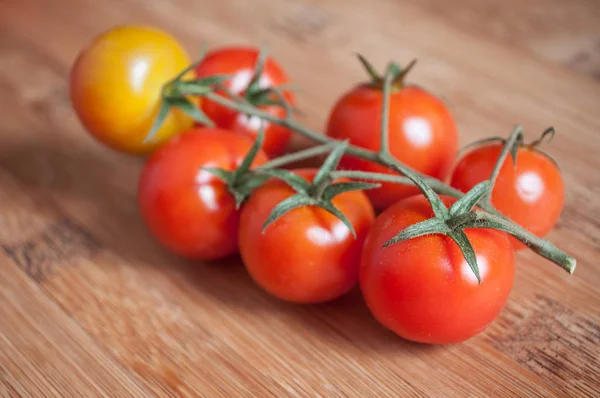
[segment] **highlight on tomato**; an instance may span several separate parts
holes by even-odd
[[[202,167],[219,168],[230,172],[238,169],[253,146],[253,139],[225,130],[220,129],[198,128],[188,131],[171,139],[152,154],[143,168],[138,187],[138,201],[142,217],[154,238],[173,253],[192,259],[217,259],[236,253],[238,249],[238,229],[240,213],[236,205],[236,199],[230,192],[226,183]],[[255,167],[265,163],[268,157],[259,150],[250,166]]]
[[[356,233],[356,237],[341,219],[322,208],[308,204],[294,208],[273,221],[263,232],[263,227],[276,207],[296,194],[295,188],[278,179],[271,179],[251,194],[242,210],[239,232],[240,254],[247,270],[257,284],[275,297],[297,303],[315,303],[327,301],[343,295],[356,285],[361,251],[364,239],[375,218],[373,209],[363,191],[344,192],[334,197],[331,202],[346,218]],[[307,182],[313,182],[317,169],[297,169],[292,172]],[[346,180],[333,181],[338,184]]]
[[[79,119],[88,132],[96,139],[109,147],[122,152],[139,155],[148,153],[171,137],[192,127],[195,121],[179,108],[171,108],[164,121],[152,140],[146,142],[145,140],[160,110],[163,86],[176,76],[190,64],[190,60],[185,50],[171,35],[152,27],[127,25],[110,29],[97,37],[79,53],[71,69],[69,87],[73,107]],[[194,78],[194,71],[189,71],[184,78]]]
[[[455,121],[449,109],[443,100],[421,87],[406,83],[405,78],[414,63],[403,69],[397,67],[390,94],[389,123],[389,149],[392,156],[415,170],[432,177],[442,180],[447,178],[454,162],[458,146],[458,135]],[[331,109],[325,133],[330,137],[342,140],[349,139],[351,144],[374,151],[380,151],[381,116],[383,101],[383,79],[365,59],[359,57],[371,77],[371,81],[359,84],[342,95]],[[419,190],[413,186],[390,183],[383,183],[381,188],[366,191],[376,210],[382,210],[399,200],[408,196],[418,194]],[[385,173],[392,173],[389,169],[376,163],[353,156],[344,156],[340,164],[343,169]]]
[[[382,247],[400,231],[434,216],[431,205],[422,194],[401,200],[380,214],[367,236],[362,253],[360,272],[360,286],[369,309],[376,319],[384,326],[407,340],[433,344],[445,344],[461,342],[480,333],[495,319],[502,309],[512,288],[514,276],[514,252],[507,234],[497,230],[468,228],[464,231],[474,250],[481,282],[477,278],[458,245],[448,236],[440,234],[428,234]],[[448,206],[457,201],[452,198],[441,196],[443,203]]]
[[[534,145],[520,145],[516,153],[516,163],[513,163],[513,155],[509,154],[502,165],[491,194],[492,205],[501,213],[537,236],[544,237],[554,226],[560,217],[564,204],[564,182],[560,171],[556,163],[538,148],[540,141]],[[468,151],[458,162],[451,177],[451,186],[465,192],[481,181],[488,180],[505,143],[500,142],[480,145]],[[515,238],[511,237],[514,247],[518,250],[525,248],[524,244]]]
[[[204,78],[217,75],[230,75],[231,78],[222,83],[231,94],[244,96],[245,100],[259,109],[272,115],[281,118],[286,117],[286,110],[282,105],[273,104],[280,102],[281,98],[269,90],[288,84],[290,80],[285,71],[273,57],[268,56],[263,60],[259,49],[252,47],[233,46],[218,48],[208,52],[205,57],[196,68],[196,73],[199,78]],[[206,99],[201,104],[201,108],[204,112],[217,126],[251,136],[256,137],[262,120],[255,116],[249,116]],[[292,131],[280,125],[264,120],[264,141],[262,149],[270,157],[274,157],[284,152],[291,138]],[[292,92],[282,88],[280,94],[292,108],[295,104],[295,98]]]

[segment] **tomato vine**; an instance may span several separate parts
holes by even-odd
[[[395,63],[390,63],[384,75],[380,77],[365,59],[359,55],[360,60],[371,75],[374,84],[380,85],[383,91],[383,102],[380,133],[381,146],[379,151],[372,151],[331,138],[312,130],[295,119],[295,111],[282,95],[278,87],[270,88],[261,93],[262,98],[274,98],[273,102],[286,110],[284,118],[264,111],[243,96],[222,93],[227,92],[221,84],[228,76],[219,76],[190,80],[181,79],[185,72],[164,86],[164,107],[177,106],[201,122],[208,123],[204,114],[189,111],[187,96],[198,96],[241,113],[283,126],[320,145],[305,150],[275,158],[254,170],[243,169],[232,173],[225,173],[220,170],[209,170],[224,180],[239,204],[269,176],[284,180],[297,191],[296,195],[273,210],[269,222],[300,205],[317,205],[339,217],[341,213],[331,204],[330,200],[336,188],[328,183],[336,178],[346,178],[371,182],[390,182],[416,185],[432,206],[435,217],[400,231],[385,246],[426,234],[444,234],[450,237],[457,243],[478,279],[480,275],[472,246],[463,230],[467,228],[490,228],[507,232],[525,244],[537,254],[559,265],[571,275],[576,269],[576,260],[562,251],[549,241],[535,235],[498,212],[491,202],[491,191],[501,167],[510,152],[515,162],[517,150],[523,139],[522,126],[516,126],[506,141],[488,181],[474,186],[469,192],[464,193],[434,178],[422,174],[396,159],[389,151],[388,128],[390,93],[395,84],[401,84],[406,74],[414,64],[413,62],[403,69]],[[288,172],[277,168],[286,164],[326,153],[331,153],[314,184],[310,186],[303,180],[302,184]],[[400,174],[396,175],[359,171],[335,170],[339,158],[343,153],[377,163]],[[437,194],[450,196],[460,199],[448,209]],[[165,112],[160,112],[146,140],[150,140],[160,125]],[[343,189],[369,189],[373,184],[354,182]],[[265,58],[263,53],[258,63],[252,82],[257,81]],[[262,140],[258,138],[249,156],[255,154]],[[250,164],[251,158],[243,164]]]

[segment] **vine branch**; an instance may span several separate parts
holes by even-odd
[[[177,80],[171,83],[179,93],[192,92],[227,108],[283,126],[320,145],[301,151],[273,159],[257,169],[257,173],[276,172],[278,167],[300,160],[335,151],[343,146],[343,153],[374,162],[399,174],[374,173],[359,171],[329,170],[329,178],[339,178],[343,177],[355,180],[389,182],[404,184],[417,185],[429,199],[435,199],[437,193],[460,199],[466,197],[464,193],[436,179],[418,172],[393,157],[389,151],[388,133],[389,99],[394,73],[393,68],[389,68],[382,82],[384,101],[382,111],[380,151],[373,151],[332,138],[312,130],[296,121],[293,114],[282,99],[282,106],[288,110],[283,118],[264,111],[248,102],[232,96],[227,97],[217,93],[213,90],[200,90],[197,81],[185,81]],[[491,202],[491,189],[477,206],[484,211],[473,211],[464,216],[464,224],[459,215],[456,227],[469,228],[493,228],[507,232],[520,239],[538,254],[558,264],[569,273],[573,272],[576,266],[576,260],[563,252],[550,242],[534,235],[524,228],[508,219],[497,211]],[[496,180],[506,158],[510,152],[515,160],[516,151],[523,140],[522,129],[518,125],[507,140],[490,177],[490,187]]]
[[[322,144],[340,144],[342,141],[331,138],[307,128],[290,117],[281,118],[268,113],[249,105],[232,100],[215,93],[209,93],[204,95],[204,97],[216,103],[233,109],[237,111],[252,115],[260,118],[280,125],[295,131],[304,137],[309,139],[314,142]],[[435,191],[441,194],[459,198],[465,195],[460,191],[451,187],[436,179],[432,178],[412,169],[390,156],[381,156],[379,152],[376,152],[353,145],[348,145],[345,153],[374,162],[386,167],[390,168],[390,166],[401,167],[407,169],[423,179]],[[496,210],[488,206],[482,206],[485,210],[492,211]]]

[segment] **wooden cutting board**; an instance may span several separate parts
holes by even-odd
[[[0,0],[0,397],[178,397],[424,397],[569,397],[600,396],[600,81],[600,4],[595,0],[543,0],[525,3],[514,0],[421,1],[213,0]],[[329,304],[310,306],[289,305],[267,296],[253,284],[237,259],[209,264],[181,260],[159,248],[145,230],[136,209],[135,188],[142,161],[103,148],[86,135],[70,108],[67,86],[68,69],[77,52],[98,33],[119,23],[148,22],[174,33],[193,55],[204,39],[211,47],[227,44],[266,44],[302,89],[298,96],[310,126],[320,130],[335,98],[365,76],[352,54],[359,50],[381,68],[392,58],[403,63],[418,57],[418,66],[409,77],[449,100],[460,126],[461,144],[489,135],[507,135],[516,123],[523,125],[530,140],[551,124],[559,133],[548,149],[563,169],[568,196],[561,220],[548,237],[579,260],[574,276],[529,252],[519,254],[515,287],[502,314],[485,332],[463,344],[440,347],[411,344],[382,329],[369,314],[357,290]]]

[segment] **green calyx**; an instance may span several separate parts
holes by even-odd
[[[462,228],[487,228],[499,230],[507,233],[518,239],[535,252],[545,258],[558,264],[566,271],[570,274],[574,273],[577,264],[576,260],[558,249],[552,242],[546,241],[526,230],[517,227],[509,220],[504,217],[479,210],[473,210],[455,218],[454,222]]]
[[[242,99],[245,103],[254,107],[269,106],[280,106],[286,110],[286,116],[289,117],[298,111],[291,106],[285,95],[286,91],[293,89],[285,85],[273,86],[263,88],[260,83],[260,79],[263,73],[268,57],[268,52],[265,46],[262,46],[257,59],[252,77],[248,85],[243,94]]]
[[[426,235],[437,234],[448,236],[457,244],[479,283],[481,282],[481,278],[476,258],[475,252],[467,236],[464,231],[465,227],[462,222],[464,215],[469,213],[484,196],[490,191],[491,185],[489,181],[484,181],[475,186],[460,199],[453,204],[450,208],[446,207],[439,196],[433,190],[425,196],[430,202],[435,215],[434,217],[419,223],[414,224],[404,229],[393,238],[384,243],[384,248],[402,241]]]
[[[513,128],[510,135],[506,139],[501,137],[492,137],[473,142],[462,148],[460,152],[464,153],[470,149],[484,145],[498,143],[503,146],[489,178],[492,186],[496,183],[498,177],[501,169],[508,155],[511,154],[512,163],[513,167],[516,167],[518,152],[521,148],[533,150],[545,156],[556,164],[556,162],[547,154],[538,149],[541,144],[545,142],[550,142],[553,138],[555,134],[555,130],[552,126],[546,129],[539,138],[528,144],[524,144],[524,136],[522,127],[518,125]],[[492,208],[491,195],[491,190],[482,202]]]
[[[459,156],[467,152],[472,149],[490,144],[500,144],[503,146],[503,150],[499,157],[505,159],[510,152],[513,164],[516,165],[517,153],[518,151],[523,145],[524,138],[522,126],[518,125],[513,128],[513,130],[508,138],[498,137],[490,137],[475,141],[466,145],[460,149]]]
[[[253,145],[239,167],[233,171],[226,170],[221,168],[207,167],[202,167],[202,169],[211,173],[224,182],[227,186],[228,191],[232,194],[235,199],[237,210],[251,193],[255,189],[264,183],[269,177],[255,172],[250,169],[250,168],[260,149],[264,140],[264,130],[262,124],[255,141]]]
[[[539,138],[524,146],[525,147],[538,153],[544,156],[552,162],[558,169],[559,166],[555,159],[545,152],[544,152],[539,148],[545,143],[550,143],[553,139],[556,133],[554,127],[549,127],[541,134]]]
[[[405,86],[405,80],[406,76],[418,61],[416,59],[412,60],[407,66],[403,68],[395,62],[390,62],[384,75],[382,76],[365,57],[360,54],[356,54],[359,60],[365,70],[371,78],[370,84],[375,87],[382,89],[384,86],[386,77],[391,79],[391,88],[393,91],[401,89]]]
[[[551,126],[552,127],[547,128],[540,136],[539,138],[535,140],[528,144],[527,143],[527,147],[537,150],[544,142],[549,143],[552,141],[556,133],[555,129]]]
[[[345,182],[333,182],[331,174],[337,166],[348,145],[348,141],[343,141],[333,149],[315,176],[311,183],[291,171],[282,169],[272,169],[260,170],[264,174],[282,180],[295,190],[296,194],[280,202],[272,211],[263,226],[263,232],[275,221],[291,210],[305,206],[313,206],[321,208],[332,214],[342,221],[356,238],[356,232],[351,222],[332,202],[335,197],[345,192],[378,188],[380,184],[353,181]]]
[[[459,154],[463,154],[474,148],[490,144],[500,144],[507,148],[512,157],[513,164],[516,164],[517,153],[520,148],[524,148],[534,150],[549,156],[539,149],[543,143],[551,143],[556,133],[555,128],[551,126],[542,132],[539,138],[529,143],[524,142],[524,136],[522,126],[516,125],[511,134],[508,138],[498,137],[490,137],[475,141],[466,145],[460,149]]]
[[[202,45],[201,54],[197,60],[164,85],[162,90],[159,108],[152,125],[144,141],[145,142],[150,142],[163,124],[165,120],[172,108],[178,108],[196,121],[208,127],[214,127],[213,121],[193,102],[188,99],[188,97],[195,96],[201,96],[212,91],[214,86],[220,84],[229,78],[229,76],[223,75],[217,75],[204,78],[199,78],[184,82],[183,78],[200,64],[203,60],[206,54],[206,46]]]

